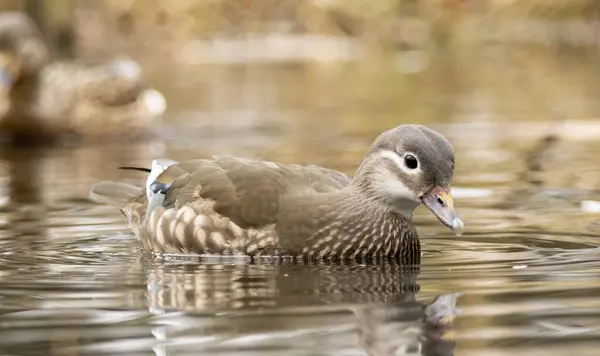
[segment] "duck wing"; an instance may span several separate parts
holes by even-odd
[[[346,186],[351,178],[337,171],[315,166],[288,165],[224,156],[211,159],[200,159],[176,163],[169,160],[154,160],[145,188],[136,187],[122,182],[100,182],[93,187],[91,194],[92,199],[120,208],[128,220],[129,225],[146,249],[157,252],[192,252],[202,254],[239,253],[250,255],[268,253],[292,255],[299,252],[294,244],[281,244],[275,226],[284,206],[300,196],[307,194],[334,192]]]
[[[185,206],[201,208],[206,202],[210,202],[212,210],[218,214],[229,219],[243,229],[258,228],[276,222],[281,202],[291,196],[305,194],[324,193],[336,191],[346,186],[350,180],[348,176],[340,172],[322,167],[305,165],[288,165],[227,156],[222,156],[211,159],[201,159],[174,164],[157,177],[156,182],[168,185],[162,206],[166,209],[171,208],[178,209]]]

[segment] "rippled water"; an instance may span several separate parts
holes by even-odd
[[[245,76],[253,90],[275,91],[280,109],[272,102],[254,107],[257,99],[241,88],[228,105],[212,102],[209,110],[180,113],[187,123],[184,130],[177,130],[177,121],[155,142],[30,151],[26,150],[2,151],[1,164],[3,197],[0,220],[0,352],[9,355],[173,355],[196,354],[263,355],[565,355],[595,355],[600,344],[600,248],[600,214],[581,212],[580,201],[596,199],[600,185],[600,145],[592,139],[600,127],[595,120],[569,120],[555,146],[540,159],[542,170],[534,175],[544,183],[540,188],[526,184],[522,174],[529,149],[550,127],[549,121],[526,121],[498,115],[497,107],[481,106],[479,90],[465,96],[446,87],[447,102],[455,106],[446,119],[428,120],[426,115],[412,120],[406,112],[394,115],[393,109],[374,110],[377,104],[348,101],[348,107],[340,108],[334,99],[328,115],[324,104],[305,109],[301,93],[291,94],[305,73],[289,74],[258,88]],[[117,165],[147,165],[153,157],[166,156],[177,159],[224,153],[288,162],[317,163],[352,173],[373,136],[385,128],[415,120],[427,122],[453,140],[457,158],[455,185],[456,204],[468,230],[457,239],[421,207],[416,216],[425,256],[420,270],[405,270],[393,265],[293,265],[249,264],[236,259],[153,258],[143,253],[117,210],[86,201],[89,186],[101,179],[144,179],[137,173],[117,171]],[[374,87],[382,103],[398,94]],[[576,102],[591,102],[595,99],[579,93]],[[431,100],[427,95],[419,95],[415,107]],[[502,94],[488,94],[487,99],[501,103]],[[586,112],[593,115],[595,108],[591,103]]]

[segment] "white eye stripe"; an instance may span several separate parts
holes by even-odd
[[[411,169],[407,167],[404,161],[404,158],[399,156],[398,154],[392,151],[388,150],[383,150],[379,152],[379,156],[387,159],[395,163],[398,168],[407,173],[411,174],[415,174],[421,171],[421,166],[418,157],[414,153],[410,152],[406,152],[403,156],[411,155],[417,159],[418,164],[416,169]]]
[[[392,151],[387,150],[383,150],[379,152],[379,156],[383,158],[385,158],[393,162],[400,168],[404,167],[404,163],[402,159],[399,155]]]
[[[399,178],[397,174],[388,168],[380,167],[384,169],[377,169],[373,178],[373,182],[379,191],[384,192],[395,201],[394,203],[398,209],[402,210],[405,214],[410,215],[419,202],[419,195],[411,188],[407,185],[406,179]],[[383,150],[377,153],[378,156],[392,162],[403,172],[407,174],[414,174],[421,171],[420,167],[416,169],[411,169],[407,168],[402,157],[393,151],[389,150]]]

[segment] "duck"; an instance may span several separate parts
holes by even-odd
[[[289,257],[297,259],[337,260],[391,258],[406,264],[419,264],[421,256],[420,242],[413,219],[413,212],[420,205],[424,205],[458,237],[463,233],[464,225],[455,208],[451,192],[455,158],[451,144],[443,135],[423,125],[401,125],[380,134],[371,145],[353,177],[329,168],[312,165],[285,164],[224,155],[178,162],[167,159],[154,159],[151,168],[123,167],[148,173],[145,184],[136,185],[125,181],[103,181],[95,184],[90,191],[90,200],[118,208],[126,218],[129,226],[146,251],[157,254],[237,255],[253,257]]]
[[[116,58],[106,61],[62,60],[52,61],[49,48],[39,28],[27,14],[19,12],[1,12],[0,18],[0,134],[5,138],[32,143],[55,141],[65,137],[92,140],[110,137],[139,137],[151,134],[157,120],[166,111],[166,101],[163,95],[145,82],[139,65],[128,57]]]

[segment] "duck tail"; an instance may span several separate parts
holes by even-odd
[[[152,196],[150,189],[150,185],[157,179],[160,174],[170,166],[178,162],[168,159],[163,158],[152,160],[152,169],[140,167],[127,166],[119,167],[119,169],[126,170],[140,171],[148,174],[145,186],[137,186],[126,182],[106,181],[99,182],[93,186],[90,192],[90,199],[96,202],[109,205],[121,209],[135,197],[138,197],[143,194],[147,196],[149,201]]]
[[[118,208],[122,208],[133,198],[140,195],[144,192],[144,188],[123,182],[107,181],[102,181],[93,186],[90,192],[90,199],[96,202],[106,204]]]

